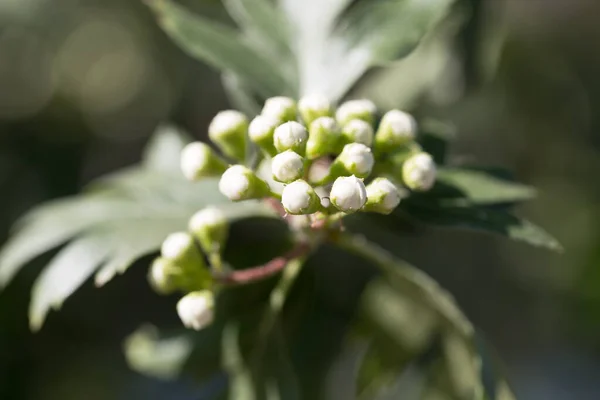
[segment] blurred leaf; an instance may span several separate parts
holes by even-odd
[[[536,193],[535,189],[529,186],[498,177],[482,170],[469,169],[463,168],[451,168],[447,167],[439,169],[436,179],[438,183],[445,185],[457,190],[460,193],[459,204],[462,199],[471,204],[480,204],[511,203],[529,200],[535,197]]]
[[[421,145],[425,151],[432,155],[437,165],[445,165],[449,144],[456,137],[456,130],[454,126],[445,122],[432,119],[425,119],[419,123],[419,134],[418,138]]]
[[[293,94],[289,84],[276,64],[268,61],[243,42],[238,32],[224,25],[194,14],[177,4],[169,0],[146,0],[148,4],[157,16],[158,22],[163,29],[182,49],[192,56],[222,71],[231,71],[241,78],[246,84],[251,85],[255,91],[265,97],[281,94]]]
[[[557,240],[541,228],[526,220],[514,216],[503,210],[497,210],[481,207],[465,207],[447,206],[432,204],[418,204],[407,201],[401,207],[413,217],[423,222],[442,227],[473,230],[503,235],[513,240],[527,243],[534,246],[546,248],[553,251],[562,252],[563,248]]]
[[[226,71],[222,73],[221,78],[223,85],[228,97],[235,108],[249,115],[256,115],[260,114],[261,108],[257,101],[252,96],[245,84],[234,74]]]
[[[193,350],[193,342],[191,338],[191,334],[187,332],[169,337],[160,337],[159,333],[156,327],[149,325],[145,325],[129,336],[125,342],[124,346],[125,356],[131,368],[138,372],[163,379],[173,379],[178,377]]]
[[[142,158],[143,165],[147,168],[161,172],[180,174],[180,165],[179,158],[182,150],[192,139],[189,135],[173,126],[174,125],[162,125],[157,128],[147,145]]]
[[[222,338],[222,359],[223,369],[228,373],[230,378],[229,393],[229,400],[252,400],[256,399],[256,390],[252,379],[252,375],[245,363],[239,343],[239,327],[235,325],[231,324],[225,327]]]

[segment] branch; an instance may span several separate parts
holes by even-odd
[[[257,266],[241,270],[232,271],[222,275],[215,276],[215,278],[219,283],[231,285],[246,284],[266,279],[280,272],[293,260],[306,255],[310,252],[311,248],[308,243],[303,242],[298,244],[291,250],[285,254],[279,257],[277,257],[264,264]]]

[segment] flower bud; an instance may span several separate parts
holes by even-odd
[[[309,136],[306,145],[306,157],[309,159],[315,159],[327,154],[335,152],[340,136],[339,128],[333,118],[324,116],[317,118],[310,124],[309,131]]]
[[[337,178],[333,184],[330,194],[331,203],[340,210],[347,213],[352,213],[361,209],[365,204],[367,200],[367,195],[365,186],[362,180],[354,176]]]
[[[411,157],[405,161],[402,167],[402,176],[404,184],[409,188],[416,191],[427,191],[434,185],[436,177],[436,166],[434,160],[428,153],[422,152]]]
[[[255,143],[270,156],[274,156],[277,152],[273,143],[273,136],[275,128],[278,126],[279,122],[278,120],[268,116],[260,115],[253,119],[248,128],[248,132],[250,140]]]
[[[298,180],[285,186],[282,193],[282,204],[287,213],[294,215],[298,215],[311,214],[317,211],[321,207],[320,199],[313,188],[306,182],[302,180]]]
[[[273,179],[279,182],[288,183],[299,179],[303,176],[304,168],[304,161],[302,157],[296,153],[290,150],[287,150],[277,155],[273,158],[271,163]]]
[[[218,113],[213,119],[209,126],[208,133],[209,137],[221,150],[224,154],[236,160],[244,160],[246,153],[246,135],[249,123],[247,117],[243,114],[235,110],[226,110]]]
[[[150,268],[148,278],[151,285],[156,292],[163,294],[170,294],[180,288],[180,279],[182,272],[181,268],[172,261],[161,257],[154,260]]]
[[[376,212],[383,214],[389,214],[398,206],[401,200],[406,195],[393,182],[386,178],[375,178],[370,184],[366,186],[367,198],[367,202],[364,208],[364,211]]]
[[[350,100],[340,105],[337,110],[336,114],[336,118],[339,124],[343,126],[354,119],[358,119],[363,120],[370,124],[374,124],[375,115],[377,111],[375,104],[371,101],[366,99],[361,99],[357,100]]]
[[[276,128],[274,132],[274,145],[278,152],[282,152],[288,150],[292,150],[300,155],[304,155],[307,141],[308,139],[308,133],[305,127],[301,124],[295,121],[289,121]]]
[[[161,255],[164,259],[173,261],[187,271],[189,271],[205,267],[206,265],[203,257],[196,245],[192,236],[186,232],[177,232],[169,235],[162,244],[161,249]]]
[[[346,175],[354,175],[360,178],[367,178],[371,172],[375,162],[373,154],[370,148],[363,144],[359,143],[351,143],[346,145],[345,145],[342,151],[332,164],[330,175],[336,177]]]
[[[264,104],[261,114],[270,118],[275,119],[281,122],[292,121],[296,120],[297,113],[296,108],[296,102],[292,98],[286,97],[278,96],[267,99]]]
[[[215,152],[206,144],[202,142],[193,142],[184,147],[181,153],[180,163],[181,169],[186,179],[193,181],[204,177],[217,176],[223,173],[227,168],[227,163],[215,154]]]
[[[301,98],[298,104],[298,109],[304,123],[308,126],[315,120],[320,117],[332,116],[332,107],[328,98],[322,95],[308,95]]]
[[[226,216],[221,210],[215,207],[206,207],[192,216],[188,224],[189,229],[198,241],[202,249],[207,253],[220,253],[224,246],[228,236],[229,230],[229,224]]]
[[[342,135],[346,143],[361,143],[365,145],[370,147],[373,142],[373,138],[374,134],[372,125],[367,122],[359,119],[355,119],[350,121],[343,127],[342,131]]]
[[[177,311],[179,316],[185,327],[196,330],[200,330],[206,327],[212,323],[214,319],[214,304],[215,302],[213,293],[207,290],[203,290],[189,293],[179,300],[177,304]]]
[[[416,122],[410,114],[397,110],[389,110],[382,118],[379,127],[375,136],[375,147],[377,151],[388,152],[392,151],[403,145],[408,143],[414,140],[416,135]]]
[[[220,192],[232,201],[239,201],[266,197],[270,194],[270,190],[268,184],[258,177],[253,171],[246,167],[241,165],[234,165],[225,171],[221,177],[219,184],[219,188]]]

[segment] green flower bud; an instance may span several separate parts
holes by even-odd
[[[308,139],[306,145],[306,157],[311,160],[335,152],[340,138],[339,128],[333,118],[329,117],[319,117],[310,124]]]
[[[224,154],[236,160],[244,160],[246,153],[246,136],[249,123],[247,117],[243,114],[234,110],[226,110],[218,113],[213,119],[209,126],[208,133],[210,138],[219,148]]]
[[[366,99],[360,99],[358,100],[350,100],[340,105],[337,110],[336,115],[336,119],[340,126],[344,126],[352,120],[357,119],[363,120],[370,124],[373,124],[375,119],[375,115],[377,111],[375,104],[371,101]]]
[[[347,175],[354,175],[360,178],[365,178],[369,176],[373,168],[375,162],[373,154],[370,148],[363,144],[359,143],[351,143],[346,145],[345,145],[341,153],[334,161],[331,166],[330,173],[330,177],[337,177]]]
[[[264,104],[261,114],[270,118],[275,119],[281,122],[291,121],[295,121],[297,117],[296,102],[292,98],[286,97],[278,96],[267,99]]]
[[[426,191],[432,188],[435,182],[436,176],[436,166],[434,160],[428,153],[422,152],[411,157],[405,161],[402,167],[402,177],[405,185],[412,190],[417,191]]]
[[[282,152],[288,150],[292,150],[302,156],[305,154],[306,143],[308,139],[308,133],[305,127],[301,124],[295,121],[289,121],[276,128],[274,132],[274,145],[278,152]]]
[[[310,95],[302,98],[298,104],[298,109],[304,123],[308,126],[315,120],[320,117],[328,117],[333,115],[332,110],[332,105],[327,97],[320,95]]]
[[[268,184],[261,179],[250,169],[242,165],[235,165],[226,170],[222,176],[219,183],[219,188],[220,192],[232,201],[238,201],[268,197],[271,193]]]
[[[189,229],[198,241],[202,249],[208,254],[221,252],[228,237],[229,229],[229,224],[226,215],[220,209],[213,207],[206,207],[193,215],[189,222]]]
[[[182,272],[181,268],[172,261],[161,257],[154,259],[149,271],[148,279],[153,289],[160,294],[169,294],[174,292],[180,288],[181,284],[181,278]]]
[[[171,234],[166,238],[161,247],[161,254],[162,258],[172,261],[178,265],[181,266],[184,271],[191,271],[206,268],[206,264],[202,255],[196,245],[193,237],[188,232],[177,232]]]
[[[274,141],[273,137],[275,128],[279,125],[279,121],[271,117],[263,115],[259,115],[253,119],[248,128],[249,139],[256,144],[272,158],[277,152],[274,145]]]
[[[342,135],[344,139],[345,143],[360,143],[370,147],[373,142],[373,138],[374,134],[372,125],[365,121],[360,119],[355,119],[350,121],[343,127],[342,131]]]
[[[203,142],[193,142],[184,147],[181,153],[180,166],[184,176],[189,180],[194,181],[204,177],[208,177],[217,176],[221,174],[226,170],[228,166],[226,162],[216,155],[212,148]]]
[[[313,188],[306,182],[302,180],[298,180],[285,186],[282,193],[282,204],[287,213],[294,215],[302,215],[311,214],[319,210],[321,203],[320,199]]]
[[[413,141],[416,136],[416,123],[414,119],[411,115],[399,110],[389,110],[382,118],[379,127],[375,136],[375,149],[380,152],[390,152],[395,150],[399,147]]]
[[[292,182],[302,177],[304,170],[304,159],[299,155],[291,150],[287,150],[277,155],[273,158],[271,163],[273,179],[279,182],[286,183]]]
[[[202,291],[192,292],[181,298],[177,304],[177,312],[185,327],[199,331],[213,323],[214,317],[215,298],[212,292],[207,290]]]
[[[390,214],[399,204],[401,200],[406,194],[393,183],[393,182],[386,178],[375,178],[370,184],[366,186],[367,196],[367,203],[365,204],[364,211],[375,212],[383,214]]]
[[[367,200],[367,195],[365,186],[362,180],[354,176],[348,177],[340,177],[336,179],[332,186],[330,194],[330,199],[332,204],[341,211],[348,213],[353,213],[363,208]]]

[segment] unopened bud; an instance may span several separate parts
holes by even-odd
[[[397,110],[389,110],[382,118],[379,127],[375,136],[375,147],[377,151],[388,152],[392,151],[414,140],[416,136],[416,122],[410,114]]]
[[[336,118],[338,122],[342,127],[354,119],[358,119],[363,120],[373,125],[377,110],[375,105],[372,101],[365,99],[360,99],[358,100],[349,100],[339,106],[336,113]]]
[[[281,122],[292,121],[296,120],[297,113],[296,106],[296,102],[292,98],[279,96],[267,99],[264,104],[261,114],[270,118],[275,119]]]
[[[172,261],[161,257],[154,260],[150,268],[148,278],[151,285],[156,292],[163,294],[170,294],[180,288],[180,283],[182,272],[181,268]]]
[[[367,196],[367,202],[364,208],[365,211],[375,212],[383,214],[389,214],[398,206],[401,200],[405,195],[402,190],[397,187],[393,182],[386,178],[375,178],[370,184],[366,186]]]
[[[340,136],[339,128],[335,120],[331,117],[319,117],[310,124],[308,140],[306,146],[306,157],[311,160],[335,152]]]
[[[224,154],[236,160],[244,160],[246,153],[246,135],[248,127],[248,120],[246,116],[238,111],[234,110],[226,110],[218,113],[213,119],[209,126],[208,133],[210,138],[221,150]]]
[[[273,179],[279,182],[286,183],[292,182],[302,177],[304,169],[304,159],[294,151],[288,150],[277,155],[273,158],[271,163]]]
[[[246,167],[241,165],[234,165],[225,171],[221,177],[219,184],[219,188],[220,192],[232,201],[238,201],[261,198],[268,196],[270,192],[268,184],[258,177],[253,171]]]
[[[370,147],[373,142],[373,138],[374,134],[372,125],[366,121],[358,119],[350,120],[342,129],[342,134],[346,143],[360,143]]]
[[[306,182],[302,180],[298,180],[285,186],[282,193],[282,204],[287,213],[294,215],[312,214],[320,209],[320,199],[313,188]]]
[[[274,132],[274,145],[278,152],[282,152],[288,150],[292,150],[301,155],[305,154],[306,143],[308,139],[308,133],[305,127],[301,124],[295,121],[289,121],[277,127]]]
[[[200,330],[210,325],[214,319],[214,304],[215,302],[213,293],[210,291],[204,290],[189,293],[179,300],[177,304],[177,311],[180,318],[185,327],[196,330]]]
[[[434,185],[436,177],[436,165],[432,157],[428,153],[422,152],[411,157],[405,161],[402,167],[402,178],[405,185],[412,190],[419,191],[427,191]]]
[[[188,228],[198,241],[202,249],[207,253],[220,253],[224,246],[228,236],[229,230],[229,224],[226,215],[219,209],[215,207],[206,207],[193,215],[189,222]]]
[[[169,235],[164,241],[161,247],[161,256],[165,259],[170,260],[178,264],[185,270],[192,270],[206,267],[204,259],[196,245],[193,237],[188,232],[176,232]]]
[[[298,109],[304,123],[308,126],[315,120],[320,117],[327,117],[332,115],[332,106],[328,98],[322,95],[318,95],[309,95],[301,98],[298,104]]]
[[[331,175],[336,177],[346,175],[354,175],[360,178],[364,178],[368,177],[372,170],[375,162],[373,154],[370,148],[363,144],[359,143],[352,143],[345,145],[342,151],[332,164],[331,169]]]
[[[227,163],[216,155],[212,148],[203,142],[193,142],[184,147],[181,153],[180,163],[181,169],[186,179],[194,181],[204,177],[218,176],[224,172],[227,168]]]
[[[367,200],[367,195],[365,186],[362,180],[354,176],[347,177],[340,177],[335,180],[331,189],[330,198],[332,204],[341,211],[348,213],[352,213],[358,211],[363,208]]]
[[[255,143],[268,154],[273,157],[277,152],[274,146],[273,137],[275,128],[279,125],[279,121],[277,119],[263,115],[259,115],[253,119],[248,128],[248,132],[250,140]]]

